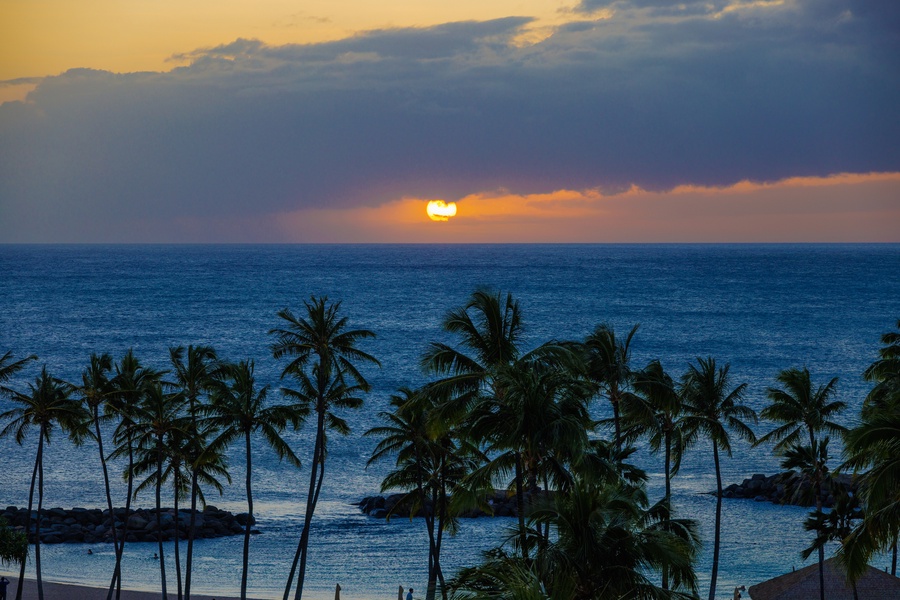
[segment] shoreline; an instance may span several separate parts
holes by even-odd
[[[95,587],[86,585],[44,580],[42,584],[44,595],[44,600],[105,600],[107,588]],[[122,588],[120,600],[156,600],[161,597],[161,592],[126,589]],[[23,598],[38,598],[36,579],[26,577],[23,586]],[[191,593],[191,599],[196,600],[239,600],[239,596],[211,596]],[[18,576],[3,575],[10,581],[7,591],[7,599],[15,598]],[[173,588],[168,591],[168,595],[172,598],[176,597],[176,592]]]

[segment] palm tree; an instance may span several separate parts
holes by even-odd
[[[626,440],[630,440],[645,436],[649,438],[650,447],[653,452],[663,451],[664,457],[665,497],[671,498],[671,478],[678,473],[685,446],[683,422],[684,406],[674,382],[658,360],[654,360],[641,371],[635,374],[633,384],[636,393],[622,415],[623,422],[627,424],[623,435]]]
[[[229,365],[222,370],[220,382],[212,396],[210,425],[221,432],[211,446],[227,445],[239,438],[244,437],[246,460],[246,491],[249,516],[246,523],[243,550],[243,563],[241,583],[241,600],[246,599],[248,571],[250,531],[254,520],[253,513],[251,435],[261,433],[270,447],[274,449],[280,459],[287,459],[289,463],[299,468],[302,464],[281,434],[288,424],[298,428],[307,415],[300,409],[283,405],[267,406],[266,400],[268,387],[257,388],[254,377],[254,361],[243,361],[237,364]]]
[[[459,337],[459,349],[443,343],[432,342],[421,360],[421,366],[426,373],[438,375],[443,378],[431,384],[432,391],[445,399],[442,406],[437,407],[437,417],[445,422],[460,421],[480,395],[492,395],[502,399],[503,391],[496,383],[495,379],[500,369],[511,365],[520,358],[519,342],[523,332],[522,318],[519,303],[508,293],[504,298],[501,293],[493,294],[484,290],[477,290],[463,307],[449,311],[442,324],[444,331]]]
[[[864,378],[875,385],[868,395],[864,404],[864,410],[875,410],[880,406],[895,402],[900,398],[900,319],[897,323],[898,331],[885,333],[881,337],[882,347],[879,351],[879,358],[870,365],[864,373]]]
[[[878,350],[878,359],[866,368],[863,376],[866,380],[875,384],[863,404],[862,414],[864,423],[874,415],[881,413],[882,417],[874,417],[881,421],[883,416],[890,422],[890,415],[900,407],[900,331],[889,331],[881,336],[882,347]],[[894,540],[890,543],[891,555],[891,575],[897,575],[897,545],[898,531],[894,527]],[[856,454],[856,462],[862,461],[873,465],[880,460],[877,451],[870,457],[861,460],[860,454]],[[875,494],[876,502],[884,499],[884,490]],[[860,448],[860,453],[875,449]],[[897,329],[900,330],[900,320],[897,320]]]
[[[505,555],[502,551],[494,551],[484,565],[462,571],[451,584],[454,598],[550,598],[554,600],[691,598],[696,594],[696,576],[692,567],[699,547],[696,525],[693,521],[679,521],[680,528],[663,527],[662,522],[669,517],[662,502],[649,507],[642,487],[623,482],[600,484],[578,476],[569,490],[560,493],[531,513],[530,520],[535,526],[530,534],[537,536],[542,524],[552,527],[556,534],[550,542],[539,544],[540,550],[533,559]],[[674,575],[677,591],[665,591],[652,582],[651,575],[666,566]]]
[[[607,323],[602,323],[584,340],[583,345],[586,358],[588,376],[600,392],[606,395],[612,406],[615,431],[614,443],[620,448],[622,439],[620,413],[622,407],[631,397],[630,390],[634,375],[631,365],[631,343],[640,325],[635,325],[626,336],[624,340],[618,339],[612,326]]]
[[[182,395],[165,393],[159,384],[149,388],[140,405],[136,407],[134,414],[135,420],[133,428],[134,440],[138,455],[127,476],[134,477],[149,472],[149,476],[135,489],[134,495],[152,486],[155,486],[155,498],[158,551],[160,566],[162,599],[167,600],[168,596],[163,542],[161,492],[164,479],[164,465],[167,451],[166,444],[168,437],[189,436],[189,425],[182,415],[185,401]]]
[[[697,365],[690,365],[682,379],[680,392],[684,400],[685,415],[684,420],[688,443],[701,436],[712,441],[717,487],[715,529],[712,571],[710,584],[709,599],[714,600],[719,560],[721,520],[722,487],[719,450],[724,451],[730,458],[732,454],[729,430],[751,443],[755,441],[755,434],[743,421],[757,422],[756,412],[741,403],[747,386],[744,382],[732,388],[729,374],[730,366],[726,363],[725,367],[717,368],[715,360],[711,357],[706,359],[698,358]]]
[[[115,525],[115,514],[112,499],[110,483],[100,424],[101,419],[100,410],[116,391],[109,377],[113,368],[113,361],[109,354],[96,354],[91,354],[89,366],[82,372],[82,385],[77,388],[77,392],[80,396],[85,409],[89,412],[94,429],[93,434],[98,446],[108,510],[113,524],[111,528],[114,548],[119,548],[118,529]],[[107,600],[111,600],[117,583],[121,576],[119,564],[117,562],[107,594]]]
[[[533,494],[539,490],[538,482],[543,480],[546,488],[551,479],[557,488],[567,487],[572,480],[566,466],[578,462],[589,446],[587,431],[594,426],[587,409],[587,401],[591,395],[591,388],[584,379],[575,376],[573,370],[556,364],[530,360],[526,357],[509,366],[498,369],[493,382],[504,392],[502,396],[485,395],[473,408],[467,424],[468,435],[485,446],[488,453],[499,453],[486,465],[467,478],[479,488],[493,490],[492,481],[513,471],[514,476],[511,486],[515,489],[519,522],[519,543],[523,556],[527,557],[528,547],[524,496],[526,492]]]
[[[359,349],[356,344],[366,339],[375,337],[375,333],[365,329],[347,330],[348,319],[339,315],[340,302],[330,303],[325,296],[304,302],[306,317],[297,317],[287,308],[276,313],[284,322],[284,326],[270,331],[277,339],[271,348],[276,359],[285,358],[290,359],[282,374],[282,378],[291,377],[299,384],[298,390],[284,389],[284,393],[296,403],[300,414],[315,412],[317,419],[313,458],[310,469],[310,480],[303,528],[285,590],[284,600],[288,599],[294,576],[297,570],[296,600],[301,599],[308,554],[309,530],[323,480],[327,450],[326,428],[345,435],[350,432],[347,423],[334,413],[333,409],[360,408],[363,400],[355,394],[369,391],[370,386],[354,362],[381,365],[373,356]]]
[[[679,470],[685,447],[683,420],[684,407],[673,380],[665,371],[658,360],[654,360],[634,376],[633,385],[636,393],[630,402],[625,404],[622,419],[626,426],[623,434],[626,440],[631,441],[644,436],[649,438],[650,447],[653,452],[664,451],[665,503],[671,512],[671,479]],[[663,569],[662,580],[662,589],[667,590],[669,586],[667,569]]]
[[[187,398],[192,434],[191,439],[198,445],[201,441],[198,415],[202,406],[203,396],[208,392],[217,368],[217,357],[214,349],[210,346],[197,346],[189,345],[186,350],[181,346],[169,349],[170,359],[173,369],[174,381],[170,384]],[[191,468],[190,481],[190,495],[191,509],[187,540],[186,572],[184,590],[184,598],[190,600],[192,572],[193,544],[196,530],[197,500],[200,493],[198,482],[199,475],[195,468]],[[199,449],[193,453],[199,454]]]
[[[121,562],[123,557],[134,486],[135,440],[137,433],[136,413],[138,408],[143,402],[150,390],[159,385],[163,373],[143,366],[130,348],[115,366],[116,374],[111,381],[113,390],[106,403],[104,412],[109,417],[118,421],[113,438],[115,447],[109,458],[127,457],[127,464],[124,474],[127,484],[127,491],[125,501],[125,517],[122,535],[116,550],[116,562],[114,571],[121,575]],[[116,600],[121,597],[121,576],[116,583]]]
[[[427,600],[434,600],[438,581],[445,600],[447,592],[440,560],[444,530],[454,533],[457,528],[456,512],[451,509],[449,499],[454,490],[458,491],[461,480],[486,458],[473,444],[460,436],[460,432],[452,427],[434,427],[431,422],[437,399],[426,389],[414,390],[402,387],[397,394],[390,396],[394,411],[380,413],[380,417],[388,423],[384,426],[372,428],[364,434],[381,438],[366,466],[392,455],[396,455],[396,469],[387,474],[382,483],[381,490],[406,490],[406,494],[395,506],[409,506],[410,518],[419,512],[423,514],[429,541]]]
[[[862,422],[847,434],[845,442],[846,461],[841,468],[848,468],[858,471],[868,468],[860,477],[860,493],[865,505],[864,520],[848,537],[839,552],[842,562],[847,568],[850,579],[855,580],[864,573],[869,560],[877,551],[885,551],[894,547],[900,530],[900,398],[893,398],[882,403],[877,409],[873,407],[863,411]]]
[[[771,403],[761,411],[759,417],[782,424],[757,440],[756,445],[771,441],[776,441],[774,448],[776,452],[781,452],[790,447],[799,444],[802,436],[806,434],[810,445],[814,445],[817,433],[824,432],[833,435],[843,435],[848,429],[831,419],[847,407],[845,402],[831,399],[836,391],[837,377],[833,378],[826,384],[814,388],[809,371],[806,367],[785,369],[778,374],[776,379],[783,387],[769,387],[766,392]]]
[[[804,433],[808,435],[809,452],[824,451],[828,443],[821,444],[816,435],[821,432],[841,435],[848,431],[845,427],[831,420],[847,406],[843,401],[831,400],[835,392],[838,379],[833,377],[829,382],[814,389],[809,369],[788,368],[780,372],[775,379],[784,387],[768,387],[767,395],[771,403],[761,411],[760,417],[783,424],[759,439],[755,445],[771,440],[777,441],[774,447],[776,453],[798,451],[802,454],[800,440]],[[825,480],[824,461],[816,459],[809,463],[814,468],[811,474],[817,511],[822,512],[822,486]],[[820,599],[824,600],[824,545],[818,545]]]
[[[28,393],[12,392],[10,399],[21,406],[9,410],[0,415],[0,422],[9,421],[0,432],[0,438],[12,434],[17,444],[22,445],[32,426],[38,426],[38,445],[29,494],[28,510],[30,527],[35,487],[36,481],[38,489],[38,505],[35,532],[35,565],[39,599],[43,600],[43,590],[41,574],[40,543],[41,514],[43,501],[43,457],[44,445],[50,443],[52,433],[55,427],[68,434],[71,440],[76,443],[80,442],[85,433],[84,424],[88,422],[89,416],[81,404],[70,397],[73,390],[72,385],[52,377],[44,365],[39,376],[30,384]],[[25,566],[24,561],[21,566],[16,598],[21,600]]]

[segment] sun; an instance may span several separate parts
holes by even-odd
[[[456,202],[447,203],[442,200],[432,200],[427,203],[426,211],[430,219],[434,221],[447,221],[452,217],[456,216],[457,212]]]

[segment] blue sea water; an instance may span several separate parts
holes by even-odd
[[[281,365],[271,357],[269,330],[278,325],[275,312],[287,306],[298,313],[311,294],[339,300],[352,326],[373,329],[379,337],[363,347],[381,360],[382,368],[365,370],[374,388],[362,410],[346,414],[353,435],[331,440],[325,484],[313,524],[307,596],[329,598],[338,582],[345,598],[392,598],[399,584],[424,589],[427,545],[422,522],[397,519],[386,522],[363,516],[352,503],[376,492],[390,464],[365,465],[376,441],[361,434],[380,423],[379,416],[395,389],[425,382],[417,361],[429,340],[452,341],[439,330],[443,315],[481,287],[513,292],[524,310],[527,349],[550,339],[581,338],[602,321],[623,332],[640,322],[633,355],[638,366],[656,357],[676,376],[698,355],[730,363],[735,383],[748,382],[747,403],[759,410],[776,373],[787,366],[808,366],[818,382],[839,376],[839,396],[850,405],[844,421],[851,426],[868,388],[860,374],[875,357],[881,334],[894,328],[900,313],[900,245],[347,245],[277,246],[4,246],[0,246],[0,352],[36,353],[55,376],[76,381],[92,352],[108,352],[119,358],[130,347],[145,363],[165,369],[170,345],[212,344],[225,359],[255,359],[258,379],[278,390]],[[735,585],[750,585],[804,564],[798,553],[810,542],[801,525],[806,510],[733,499],[725,502],[718,594],[727,598]],[[308,472],[288,467],[257,441],[254,476],[256,510],[262,532],[251,543],[251,596],[279,597],[300,531]],[[45,457],[45,507],[105,506],[96,448],[76,447],[57,435]],[[715,498],[704,494],[715,487],[709,449],[701,444],[690,453],[673,485],[678,515],[699,520],[706,545],[698,569],[703,585],[708,586]],[[90,557],[84,544],[43,547],[43,571],[48,580],[105,584],[112,568],[112,550],[96,544]],[[241,540],[237,537],[198,541],[195,587],[199,592],[235,595],[240,580]],[[447,574],[478,560],[480,551],[499,544],[510,521],[484,518],[465,521],[459,534],[447,542],[444,564]],[[25,505],[37,438],[32,435],[20,448],[10,438],[0,440],[0,505]],[[775,473],[779,463],[767,449],[751,449],[740,441],[723,465],[725,483],[737,482],[754,473]],[[126,586],[151,590],[158,585],[158,563],[149,559],[156,546],[133,544],[126,550]],[[236,512],[244,511],[243,455],[236,448],[231,457],[234,485],[208,502]],[[642,448],[635,459],[650,475],[651,498],[662,496],[662,462]],[[312,432],[309,428],[288,435],[300,456],[310,461]],[[606,416],[606,404],[594,404],[596,416]],[[152,506],[152,496],[139,497],[137,505]],[[37,374],[39,363],[14,385]]]

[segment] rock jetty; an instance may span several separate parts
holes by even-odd
[[[812,488],[812,482],[795,471],[789,471],[773,475],[755,474],[738,484],[732,484],[723,489],[723,498],[751,499],[760,502],[771,502],[776,504],[812,507],[816,505],[816,500]],[[832,479],[838,490],[851,493],[855,498],[857,490],[857,483],[851,475],[841,474]],[[823,506],[831,508],[835,502],[834,489],[825,486],[821,495]],[[710,495],[715,495],[716,491],[710,491]]]
[[[78,508],[67,509],[52,508],[41,510],[41,542],[46,544],[67,543],[91,543],[112,542],[112,528],[114,523],[120,537],[123,533],[127,542],[150,542],[174,540],[176,536],[176,517],[178,525],[177,534],[180,539],[186,539],[191,516],[191,510],[179,510],[176,516],[174,509],[164,508],[161,512],[161,527],[157,526],[157,509],[131,509],[126,513],[125,508],[116,508],[112,520],[109,510]],[[197,511],[195,521],[195,539],[211,538],[242,534],[248,521],[254,526],[256,520],[246,513],[234,514],[208,505],[201,511]],[[8,506],[0,514],[15,530],[25,531],[28,520],[28,509]],[[35,538],[34,529],[38,511],[33,510],[32,530],[29,541],[34,544]]]
[[[399,517],[410,518],[411,507],[409,502],[401,502],[406,494],[393,494],[386,496],[369,496],[364,498],[357,504],[362,512],[374,518]],[[485,499],[487,506],[491,508],[491,512],[487,512],[478,508],[466,511],[458,516],[462,518],[475,518],[487,516],[511,517],[518,516],[515,494],[510,495],[504,490],[497,490]],[[547,497],[545,492],[539,491],[533,494],[527,492],[524,496],[526,508],[539,497]],[[426,513],[431,514],[432,508],[428,501],[424,509],[420,508],[413,517],[423,517]]]

